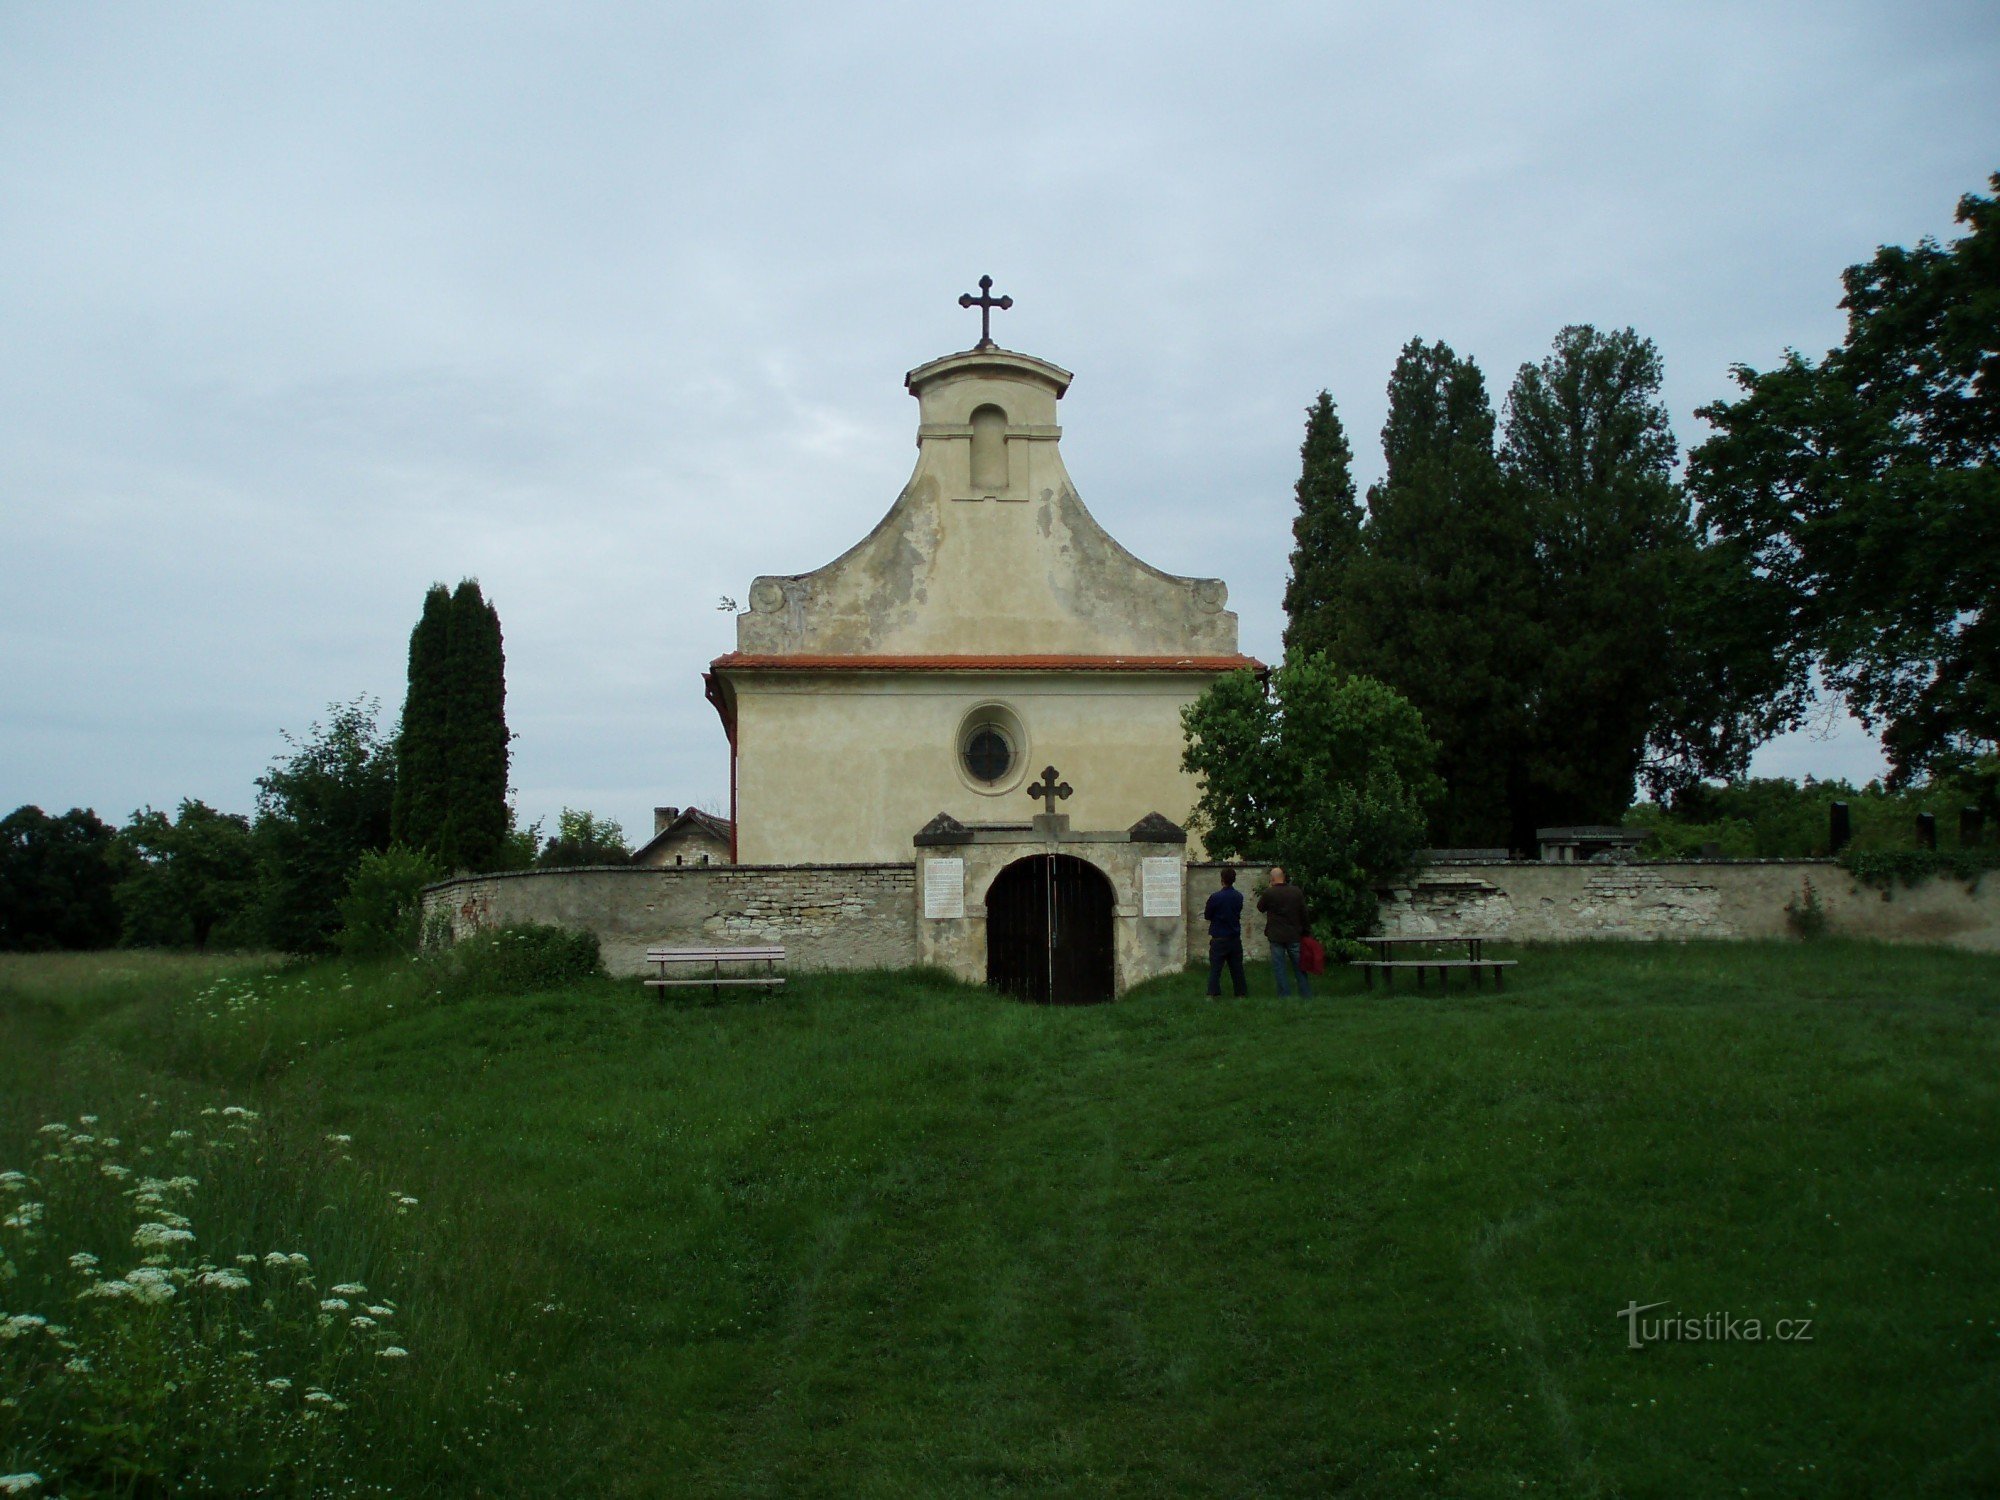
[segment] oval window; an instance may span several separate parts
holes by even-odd
[[[1004,728],[995,721],[987,720],[974,724],[965,739],[962,753],[966,771],[975,780],[991,784],[1005,779],[1015,762],[1013,745]]]

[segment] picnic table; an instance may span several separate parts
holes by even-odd
[[[1418,986],[1423,988],[1426,970],[1437,970],[1441,987],[1448,988],[1448,976],[1453,970],[1467,972],[1476,988],[1483,972],[1491,972],[1497,989],[1503,987],[1504,968],[1518,966],[1518,960],[1491,959],[1483,956],[1484,943],[1501,940],[1490,934],[1412,934],[1367,936],[1359,940],[1376,948],[1377,958],[1356,963],[1363,973],[1365,985],[1372,989],[1375,972],[1381,972],[1387,986],[1392,988],[1396,971],[1415,970]],[[1439,947],[1464,945],[1467,957],[1459,958],[1420,953],[1410,958],[1391,958],[1391,949],[1404,950],[1420,945]]]

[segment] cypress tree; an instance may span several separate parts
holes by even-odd
[[[1387,473],[1369,492],[1367,518],[1347,584],[1349,626],[1333,657],[1344,670],[1383,681],[1416,706],[1439,749],[1437,768],[1446,790],[1432,812],[1431,840],[1445,846],[1509,845],[1514,785],[1518,783],[1535,650],[1532,536],[1518,492],[1504,482],[1494,451],[1495,420],[1481,371],[1444,344],[1412,339],[1403,349],[1389,384],[1389,410],[1382,433]]]
[[[449,656],[451,593],[441,582],[427,590],[420,618],[410,638],[406,695],[396,749],[396,783],[392,817],[393,841],[431,855],[439,854],[449,801],[450,747],[449,730],[450,663]]]
[[[1287,658],[1333,651],[1343,628],[1343,590],[1347,572],[1358,548],[1361,517],[1351,472],[1351,452],[1330,394],[1323,390],[1307,411],[1306,434],[1300,450],[1302,467],[1295,491],[1299,512],[1292,523],[1295,543],[1283,602],[1288,622],[1283,637]]]
[[[1549,358],[1521,368],[1510,393],[1501,460],[1532,509],[1545,643],[1537,684],[1535,736],[1527,782],[1516,807],[1517,830],[1531,834],[1535,823],[1615,822],[1630,803],[1647,745],[1673,692],[1675,602],[1684,580],[1695,575],[1702,558],[1686,498],[1671,476],[1676,444],[1659,394],[1663,367],[1656,347],[1629,328],[1606,334],[1584,324],[1563,329]]]
[[[439,852],[447,868],[488,869],[496,862],[509,829],[507,798],[509,738],[504,715],[504,656],[498,612],[483,598],[477,581],[466,579],[452,594],[449,607],[447,724],[449,748],[448,799]]]

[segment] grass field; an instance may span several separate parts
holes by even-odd
[[[1337,974],[1314,1001],[1206,1002],[1198,975],[1149,984],[1114,1007],[1045,1011],[1003,1001],[927,974],[806,977],[777,998],[661,1006],[630,985],[603,981],[530,997],[443,1000],[415,967],[277,969],[247,960],[222,977],[193,962],[143,956],[0,960],[0,1169],[38,1169],[50,1123],[86,1114],[169,1153],[167,1126],[207,1121],[182,1144],[206,1161],[192,1216],[201,1251],[226,1262],[297,1244],[320,1282],[360,1281],[394,1299],[410,1357],[386,1366],[356,1357],[355,1395],[339,1442],[313,1435],[314,1484],[361,1493],[715,1496],[1214,1495],[1962,1495],[2000,1490],[2000,958],[1842,943],[1531,948],[1506,993],[1366,993]],[[146,1492],[143,1479],[68,1470],[59,1490],[46,1455],[60,1439],[0,1408],[0,1471],[36,1469],[54,1493]],[[48,1246],[101,1256],[109,1273],[127,1230],[111,1211],[49,1188]],[[203,1135],[230,1106],[259,1112],[238,1146]],[[0,1285],[0,1312],[65,1313],[26,1305],[33,1275]]]

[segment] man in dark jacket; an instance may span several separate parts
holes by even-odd
[[[1235,888],[1236,870],[1225,866],[1220,872],[1221,888],[1210,896],[1205,904],[1204,919],[1208,922],[1210,938],[1210,968],[1207,993],[1210,998],[1221,998],[1220,980],[1224,965],[1229,967],[1234,995],[1238,999],[1248,996],[1241,936],[1241,918],[1245,898]]]
[[[1259,898],[1258,910],[1266,914],[1266,935],[1271,945],[1271,962],[1278,996],[1287,998],[1291,993],[1291,978],[1296,977],[1301,998],[1311,998],[1309,978],[1299,966],[1301,941],[1306,931],[1306,908],[1303,892],[1287,881],[1285,871],[1279,866],[1271,870],[1269,886]]]

